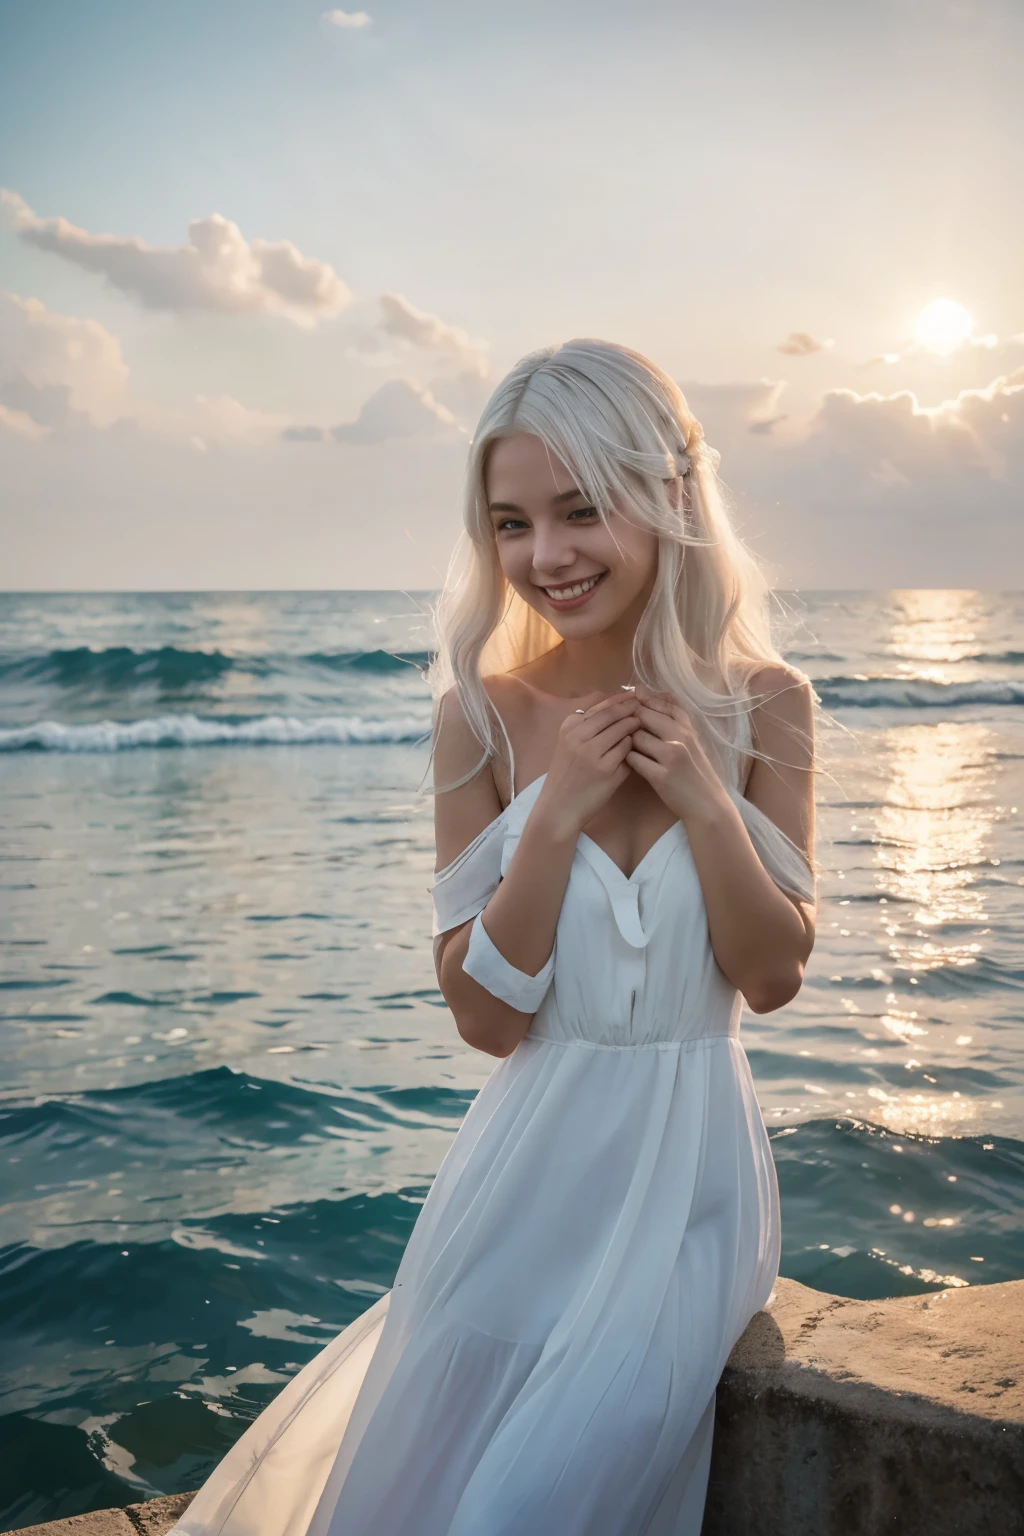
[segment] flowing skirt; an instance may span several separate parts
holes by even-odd
[[[735,1038],[722,1035],[629,1048],[527,1039],[497,1067],[473,1104],[443,1163],[408,1244],[393,1288],[294,1377],[226,1456],[175,1529],[179,1536],[668,1536],[700,1536],[710,1454],[716,1384],[735,1341],[772,1291],[779,1258],[778,1194],[771,1153],[744,1052]]]

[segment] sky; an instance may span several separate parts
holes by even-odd
[[[1018,587],[1024,584],[1024,92],[1024,10],[1017,0],[630,1],[365,0],[369,9],[331,10],[305,0],[179,0],[172,6],[115,0],[0,0],[0,588],[38,590],[433,588],[442,579],[458,530],[466,448],[488,393],[523,353],[578,336],[601,336],[644,351],[678,380],[716,450],[740,531],[782,587]]]

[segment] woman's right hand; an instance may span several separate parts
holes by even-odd
[[[632,733],[641,726],[634,694],[619,691],[598,701],[583,713],[571,712],[560,727],[553,758],[535,807],[557,836],[577,837],[632,772],[624,760],[632,748]]]

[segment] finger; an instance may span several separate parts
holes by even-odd
[[[641,728],[634,732],[633,738],[634,748],[643,753],[648,757],[660,762],[665,756],[667,744],[660,738]]]
[[[635,705],[630,708],[623,709],[607,710],[595,715],[588,714],[585,719],[581,717],[578,735],[579,740],[585,742],[593,740],[605,729],[624,720],[630,720],[639,725],[638,712]]]
[[[689,715],[679,701],[666,694],[655,694],[649,699],[644,701],[646,707],[661,714],[683,721],[689,721]]]
[[[643,704],[638,711],[642,725],[665,740],[675,740],[685,742],[691,731],[689,720],[682,711],[669,713],[658,710]]]
[[[630,736],[636,730],[638,723],[635,717],[631,716],[622,719],[614,720],[607,724],[599,731],[589,738],[591,745],[602,755],[624,738]]]
[[[680,730],[680,724],[671,717],[644,704],[638,711],[640,726],[665,741],[678,737]]]
[[[607,767],[613,764],[624,762],[629,752],[633,750],[633,744],[631,735],[627,734],[619,742],[612,745],[602,759],[602,766]]]
[[[627,755],[625,761],[629,768],[636,772],[643,778],[650,781],[662,772],[660,765],[650,758],[632,749]]]
[[[587,708],[586,714],[590,715],[599,711],[608,709],[618,705],[629,707],[635,703],[633,695],[620,691],[604,696]]]
[[[656,701],[671,701],[672,696],[662,691],[656,690],[645,684],[636,684],[635,697],[645,703],[652,703]]]
[[[678,718],[690,719],[686,709],[675,697],[667,693],[654,690],[642,684],[638,684],[636,690],[636,697],[643,704],[662,713],[674,715]]]
[[[619,698],[613,697],[603,700],[585,711],[577,712],[567,718],[577,722],[582,739],[587,740],[603,727],[607,721],[636,711],[636,706],[632,699]]]

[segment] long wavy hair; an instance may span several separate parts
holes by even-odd
[[[654,588],[634,635],[633,662],[637,679],[681,699],[722,772],[728,749],[735,748],[740,715],[767,696],[750,691],[751,677],[765,666],[783,664],[776,644],[789,618],[756,559],[734,530],[718,475],[719,455],[706,444],[702,429],[677,384],[649,359],[626,347],[597,339],[578,339],[527,354],[497,386],[482,413],[470,447],[464,491],[464,528],[433,614],[439,650],[428,674],[435,701],[435,740],[446,694],[456,689],[466,719],[481,748],[480,763],[453,788],[473,777],[491,757],[511,752],[503,726],[482,678],[520,669],[561,643],[557,631],[516,593],[501,571],[484,482],[489,450],[496,441],[519,431],[536,435],[569,471],[605,521],[615,508],[657,534],[659,551]],[[672,493],[671,483],[681,477],[685,494]]]

